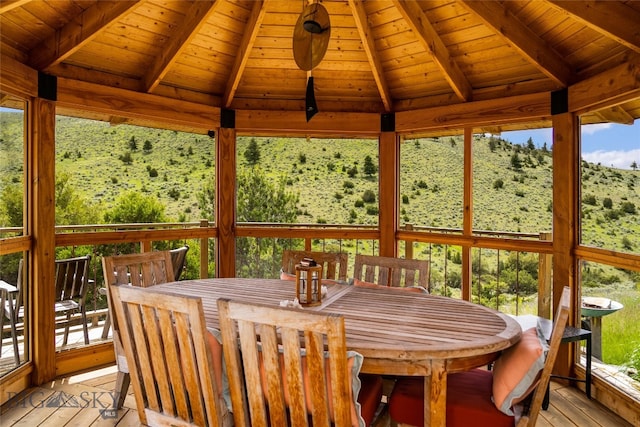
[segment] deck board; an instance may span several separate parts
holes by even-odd
[[[125,401],[123,409],[117,412],[117,418],[102,417],[100,409],[110,407],[112,397],[109,393],[113,391],[116,377],[116,366],[108,367],[81,374],[62,377],[39,387],[35,387],[22,394],[22,401],[12,400],[2,406],[0,418],[3,427],[26,425],[48,427],[71,426],[113,427],[140,426],[131,389]],[[541,411],[536,427],[565,427],[569,426],[588,427],[631,427],[631,425],[596,401],[587,399],[584,393],[575,388],[551,382],[551,402],[548,411]],[[45,407],[52,397],[56,397],[65,402],[68,407]],[[382,416],[374,427],[389,427],[388,417]],[[75,405],[76,401],[79,406],[69,407]]]

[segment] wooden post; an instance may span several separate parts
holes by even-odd
[[[397,255],[397,244],[395,238],[396,231],[398,226],[398,209],[399,179],[399,153],[398,140],[396,132],[381,132],[379,139],[379,216],[380,241],[379,256],[394,257]]]
[[[473,204],[473,193],[472,189],[473,183],[473,166],[472,145],[473,139],[472,128],[464,128],[464,167],[463,220],[463,236],[472,236]],[[468,245],[462,245],[462,292],[461,299],[471,301],[472,273],[472,248]]]
[[[413,259],[414,255],[413,250],[413,243],[415,243],[411,240],[405,240],[405,258],[408,259]],[[411,224],[405,224],[405,231],[412,231],[413,229],[413,225]]]
[[[569,320],[571,326],[575,326],[580,310],[575,309],[578,298],[578,291],[576,283],[577,263],[573,250],[577,242],[579,218],[579,176],[578,169],[580,164],[578,128],[579,124],[577,116],[571,113],[560,113],[552,116],[553,126],[553,275],[553,297],[554,307],[557,307],[564,286],[569,286],[572,292],[572,301],[573,305],[572,314]],[[567,377],[572,363],[574,346],[561,346],[556,360],[554,373]]]
[[[552,312],[551,307],[551,291],[552,287],[551,278],[553,256],[550,254],[541,254],[539,256],[538,281],[538,316],[548,319],[551,319]],[[540,234],[540,241],[552,241],[552,233],[548,232],[544,232]]]
[[[235,232],[236,210],[235,198],[236,182],[236,129],[220,127],[217,132],[218,137],[216,141],[216,200],[215,207],[218,236],[215,254],[216,260],[216,277],[235,277]]]
[[[28,224],[30,233],[33,237],[33,271],[31,287],[32,292],[27,296],[31,309],[32,352],[33,370],[32,379],[34,384],[39,385],[54,378],[56,373],[55,328],[54,315],[55,234],[55,102],[36,97],[29,107],[29,151],[31,155],[31,162],[29,166],[29,183],[32,188],[31,209],[27,216],[33,219]]]
[[[200,278],[208,278],[208,258],[209,260],[208,254],[209,240],[208,236],[200,239]],[[209,224],[208,220],[205,219],[200,221],[200,227],[208,228]]]

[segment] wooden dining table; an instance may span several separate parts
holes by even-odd
[[[362,354],[365,358],[360,372],[389,375],[424,376],[425,396],[424,414],[425,426],[446,426],[446,404],[447,374],[485,365],[496,359],[500,352],[518,342],[522,333],[519,324],[511,317],[486,307],[462,300],[389,288],[375,289],[330,283],[321,305],[302,309],[341,314],[345,320],[347,348]],[[207,327],[219,328],[217,300],[222,297],[245,302],[279,306],[281,302],[295,299],[295,282],[275,279],[215,278],[178,281],[155,286],[152,290],[201,297]]]

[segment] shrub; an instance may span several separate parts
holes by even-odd
[[[376,197],[375,193],[371,190],[365,190],[364,194],[363,192],[362,200],[366,203],[373,203],[376,201]]]
[[[613,203],[611,198],[607,197],[603,199],[603,207],[607,209],[611,209],[613,207]]]
[[[637,211],[634,203],[630,202],[626,201],[628,202],[623,202],[621,205],[621,211],[627,214],[635,215]]]
[[[364,206],[364,201],[360,199],[355,201],[355,207],[360,208]]]
[[[590,195],[585,195],[582,200],[584,204],[595,206],[597,202],[596,203],[596,199],[595,195],[589,194]]]
[[[499,189],[503,188],[504,184],[504,182],[502,179],[498,179],[494,181],[493,186],[494,189]]]

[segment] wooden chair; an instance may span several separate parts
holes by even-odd
[[[180,280],[180,278],[185,267],[186,259],[186,255],[189,249],[188,245],[181,246],[183,247],[170,250],[171,257],[173,266],[174,276],[174,280],[176,281]]]
[[[66,314],[66,321],[63,322],[65,329],[63,341],[63,345],[67,345],[69,330],[72,323],[71,316],[75,311],[81,313],[85,344],[89,344],[89,340],[85,301],[90,281],[88,277],[91,255],[58,260],[55,261],[55,304],[54,309],[57,316],[59,313]]]
[[[295,274],[295,265],[299,263],[303,258],[311,258],[323,266],[323,279],[346,281],[347,277],[348,253],[323,252],[305,251],[284,250],[282,260],[282,272],[290,274]]]
[[[357,399],[362,406],[361,415],[365,425],[370,425],[382,395],[382,380],[377,376],[358,376],[362,356],[354,352],[347,353],[344,320],[341,316],[269,306],[242,303],[219,298],[218,307],[224,354],[235,423],[235,427],[300,426],[328,427],[332,425],[339,427],[358,426],[360,421],[352,387],[361,384]]]
[[[477,369],[449,375],[447,379],[447,402],[446,423],[448,427],[466,426],[470,425],[498,427],[505,426],[532,427],[536,425],[537,418],[543,403],[555,361],[569,314],[570,293],[569,288],[565,286],[558,306],[546,358],[538,380],[532,387],[520,384],[525,395],[510,411],[512,415],[499,410],[496,402],[496,377],[504,374],[495,372],[501,358],[521,359],[510,366],[503,364],[505,368],[511,369],[518,372],[513,378],[520,378],[524,353],[511,352],[525,340],[524,333],[522,341],[503,353],[494,365],[494,370]],[[424,380],[406,377],[398,380],[389,398],[389,413],[393,421],[405,425],[424,425]],[[534,339],[541,341],[545,337],[539,337],[536,330]],[[508,376],[514,372],[503,372]]]
[[[154,292],[150,289],[111,284],[110,289],[113,305],[131,375],[138,415],[142,424],[153,426],[179,425],[184,426],[209,426],[213,427],[229,425],[230,418],[214,377],[211,352],[207,342],[204,315],[200,298]]]
[[[0,314],[0,331],[2,331],[5,316],[9,320],[11,329],[14,355],[16,366],[20,365],[20,358],[18,342],[17,327],[19,320],[24,318],[24,296],[23,292],[24,288],[23,279],[23,259],[19,260],[16,282],[15,286],[0,280],[0,310],[3,310]],[[0,350],[3,341],[0,336]]]
[[[428,261],[421,260],[374,256],[358,254],[355,259],[354,270],[354,281],[356,280],[391,287],[406,287],[419,286],[429,291],[428,275],[429,269],[429,265]]]
[[[123,350],[117,322],[112,308],[110,291],[113,285],[130,285],[136,287],[147,287],[175,280],[170,251],[154,251],[150,252],[104,257],[102,259],[104,279],[107,286],[106,290],[108,306],[108,313],[104,328],[108,331],[107,322],[111,322],[113,331],[112,336],[118,369],[115,392],[118,393],[118,409],[122,407],[130,382],[129,370],[125,354]]]

